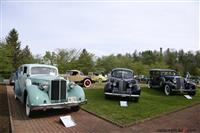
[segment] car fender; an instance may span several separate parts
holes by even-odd
[[[192,83],[187,83],[188,88],[192,88],[190,89],[195,90],[196,88],[196,84]]]
[[[46,104],[44,103],[49,104],[50,102],[50,100],[48,95],[46,91],[41,91],[43,90],[39,89],[39,87],[35,85],[30,85],[24,90],[27,91],[28,99],[28,100],[31,106],[32,105],[35,105]],[[24,93],[25,95],[25,92]]]
[[[173,83],[169,81],[165,82],[164,87],[166,85],[170,85],[168,86],[172,89],[176,89],[175,88],[176,85]]]
[[[111,90],[111,82],[107,82],[104,87],[104,92],[110,92]]]
[[[79,101],[80,98],[82,100],[80,101],[85,101],[85,94],[83,88],[78,85],[73,85],[75,86],[71,87],[70,88],[68,91],[68,97],[73,97],[71,96],[76,97],[77,97]]]

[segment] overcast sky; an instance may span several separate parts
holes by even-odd
[[[101,1],[91,2],[86,1],[72,2],[53,1],[45,2],[24,2],[15,0],[15,2],[9,1],[1,1],[1,39],[6,37],[9,31],[14,28],[18,31],[20,40],[23,47],[28,44],[33,54],[40,54],[42,55],[48,50],[52,51],[58,48],[72,48],[81,49],[85,48],[98,56],[111,54],[132,52],[135,50],[141,51],[146,50],[157,50],[161,47],[165,50],[169,48],[189,50],[199,50],[199,2],[187,2],[193,0],[189,0],[186,2],[178,2],[181,0],[176,0],[177,2],[160,2],[151,1],[141,2],[105,2]]]

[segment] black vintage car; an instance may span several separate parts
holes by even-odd
[[[191,82],[191,81],[184,78],[178,75],[177,74],[175,70],[167,69],[151,69],[149,75],[150,73],[150,77],[149,86],[151,88],[158,88],[163,89],[165,94],[168,95],[169,95],[173,92],[186,92],[190,95],[195,95],[196,91],[196,87],[195,83]]]
[[[109,77],[108,81],[105,86],[104,89],[105,98],[109,98],[111,96],[127,97],[131,99],[132,99],[137,102],[139,99],[140,93],[141,91],[136,79],[134,79],[133,71],[129,69],[123,68],[116,68],[114,69],[113,69]]]

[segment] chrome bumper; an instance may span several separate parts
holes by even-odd
[[[30,108],[32,109],[30,110],[40,110],[53,109],[66,108],[75,106],[82,105],[87,103],[87,99],[84,101],[70,102],[55,103],[46,104],[34,105],[32,104]]]
[[[115,96],[128,97],[139,97],[141,95],[135,95],[129,94],[125,94],[111,93],[106,92],[103,94],[108,95]]]

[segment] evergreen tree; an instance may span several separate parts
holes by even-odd
[[[13,68],[12,69],[13,71],[17,69],[20,64],[20,55],[21,49],[20,51],[21,46],[21,42],[18,39],[18,34],[16,30],[14,29],[12,29],[9,33],[7,37],[6,38],[6,46],[7,46],[6,50],[8,50],[8,54],[6,56],[11,58],[12,62],[12,64],[11,62]]]

